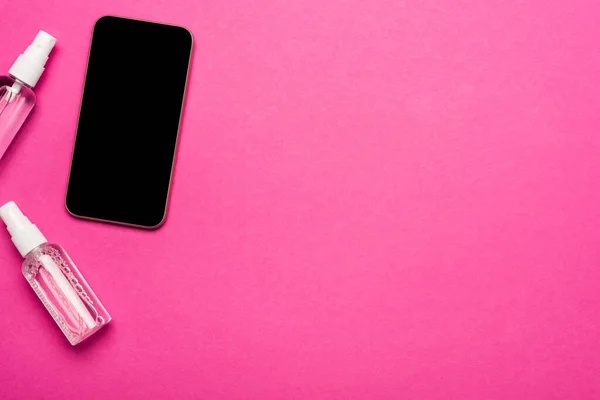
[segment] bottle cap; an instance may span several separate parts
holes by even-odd
[[[11,234],[13,243],[23,257],[40,245],[47,242],[46,239],[36,225],[32,224],[28,218],[23,214],[15,202],[11,201],[0,207],[0,219],[2,219],[6,226],[9,233]]]
[[[44,31],[39,31],[33,42],[17,59],[9,71],[9,74],[31,87],[35,86],[44,70],[44,66],[48,59],[48,57],[56,42],[56,39]]]

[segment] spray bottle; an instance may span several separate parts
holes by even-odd
[[[24,259],[22,270],[24,276],[71,344],[75,345],[88,338],[111,321],[110,316],[66,252],[61,246],[49,243],[39,229],[24,215],[16,204],[11,201],[0,208],[0,218],[6,225],[15,246]]]
[[[37,83],[42,74],[49,55],[57,40],[44,31],[40,31],[30,46],[19,56],[10,69],[8,76],[0,76],[0,160],[35,105],[36,97],[32,89]]]

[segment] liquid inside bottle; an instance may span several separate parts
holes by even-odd
[[[111,318],[108,313],[87,283],[63,248],[57,245],[44,243],[33,250],[27,255],[23,264],[23,273],[33,289],[61,329],[71,344],[75,345],[86,339],[109,322]]]
[[[36,98],[34,92],[27,86],[18,82],[14,78],[7,76],[0,76],[0,159],[1,159],[34,106]]]

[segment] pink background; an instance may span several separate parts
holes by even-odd
[[[0,231],[0,399],[160,399],[558,399],[583,400],[600,398],[600,55],[600,3],[591,0],[387,1],[248,0],[4,1],[0,4],[0,70],[5,71],[41,28],[58,37],[58,45],[38,88],[39,104],[0,165],[0,203],[15,199],[50,239],[64,245],[115,318],[111,326],[84,345],[72,349],[21,276],[19,258],[6,232]],[[76,220],[66,213],[63,202],[93,21],[107,13],[184,25],[196,36],[169,217],[159,231],[144,231]]]

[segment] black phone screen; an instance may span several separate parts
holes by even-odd
[[[192,39],[190,32],[181,27],[108,16],[98,20],[94,29],[66,198],[66,208],[75,216],[149,228],[155,228],[161,225],[165,217],[191,51]]]

